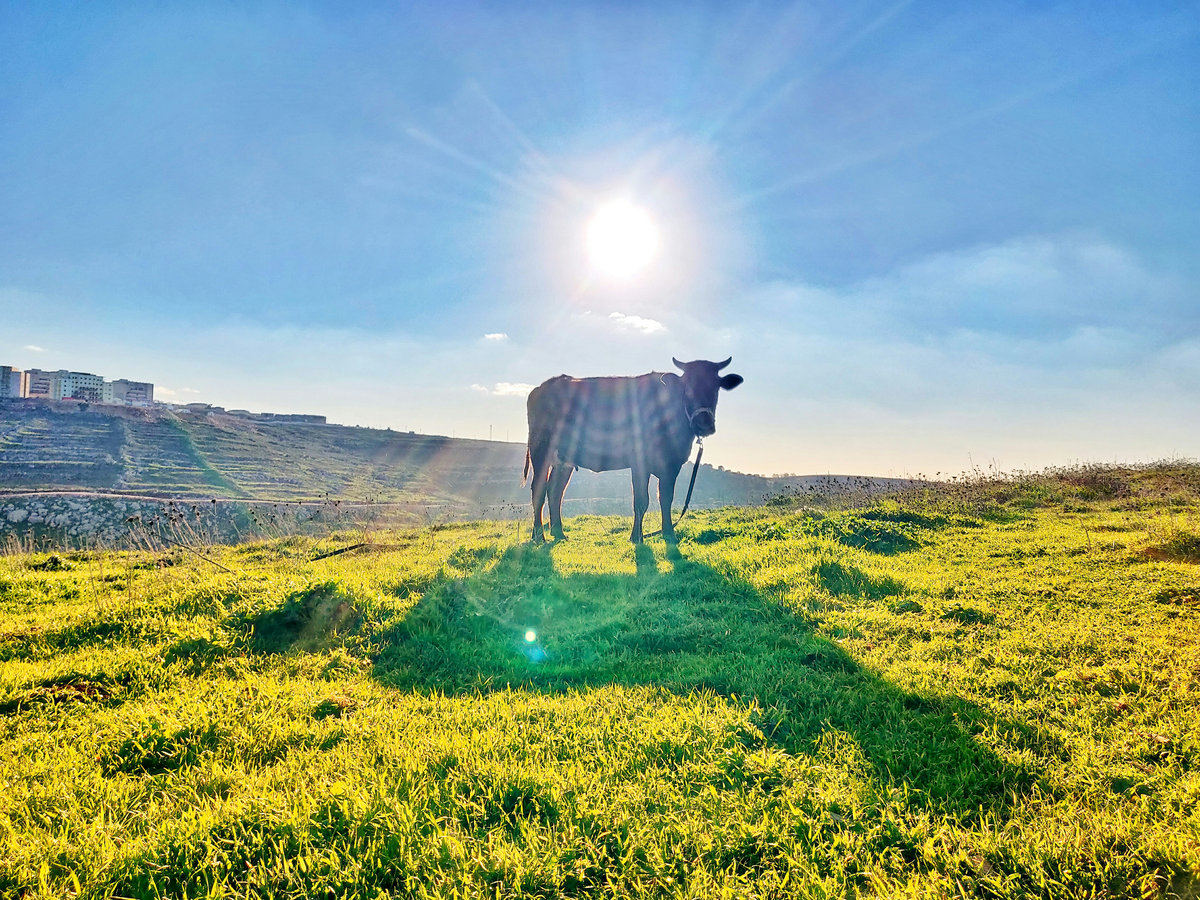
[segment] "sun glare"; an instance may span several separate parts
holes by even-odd
[[[659,235],[657,227],[644,209],[626,200],[617,200],[606,204],[598,209],[588,224],[586,238],[589,259],[595,271],[607,277],[620,280],[631,278],[645,269],[655,256],[659,245]]]

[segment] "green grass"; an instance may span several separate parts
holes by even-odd
[[[937,495],[854,510],[775,507],[699,513],[683,521],[678,549],[627,544],[628,520],[593,516],[568,520],[570,541],[535,550],[513,523],[483,523],[199,549],[229,572],[178,548],[167,554],[78,553],[0,556],[0,896],[517,897],[1197,897],[1200,884],[1200,570],[1190,555],[1200,519],[1194,486],[1159,473],[1115,491],[1103,481]],[[359,550],[317,560],[317,555],[361,542]]]

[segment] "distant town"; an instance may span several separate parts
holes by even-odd
[[[65,370],[48,371],[39,369],[20,370],[10,366],[0,366],[0,397],[75,401],[137,406],[148,406],[154,403],[154,384],[120,379],[109,382],[99,375]]]
[[[154,398],[154,384],[123,379],[109,381],[98,375],[61,369],[53,371],[37,369],[22,370],[9,366],[0,366],[0,399],[33,399],[141,407],[160,405],[201,413],[219,413],[265,421],[327,425],[326,416],[309,414],[255,413],[241,409],[231,410],[205,403],[173,404],[156,402]]]

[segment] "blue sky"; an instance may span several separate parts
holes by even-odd
[[[1200,455],[1200,5],[1193,3],[446,3],[430,4],[0,4],[0,365],[80,370],[156,382],[159,398],[283,412],[321,412],[342,423],[524,440],[524,387],[556,374],[618,374],[670,368],[670,358],[732,358],[746,384],[724,397],[705,459],[744,471],[913,473]],[[583,236],[595,209],[616,196],[637,203],[659,228],[660,252],[639,276],[616,282],[590,270]]]

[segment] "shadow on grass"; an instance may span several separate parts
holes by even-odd
[[[408,615],[388,628],[372,673],[389,686],[455,695],[515,687],[552,692],[609,684],[654,685],[681,696],[707,690],[736,702],[758,701],[759,725],[770,741],[792,753],[815,753],[826,731],[850,734],[883,783],[911,791],[932,807],[967,818],[1003,807],[1033,781],[1029,772],[1004,762],[972,736],[990,722],[980,708],[956,698],[933,699],[906,692],[864,669],[835,644],[814,634],[801,617],[745,582],[668,550],[669,571],[661,571],[653,550],[646,546],[634,548],[637,574],[562,573],[555,567],[554,550],[517,546],[467,577],[443,579],[432,586]]]
[[[294,649],[313,650],[336,644],[339,637],[357,628],[361,621],[361,613],[350,596],[335,582],[330,581],[310,586],[290,594],[279,608],[259,612],[244,619],[239,625],[247,634],[247,650],[258,653],[279,653]]]
[[[905,585],[890,576],[873,577],[854,566],[846,565],[838,560],[826,559],[816,565],[813,572],[819,583],[832,594],[862,596],[878,599],[902,595],[905,591]]]

